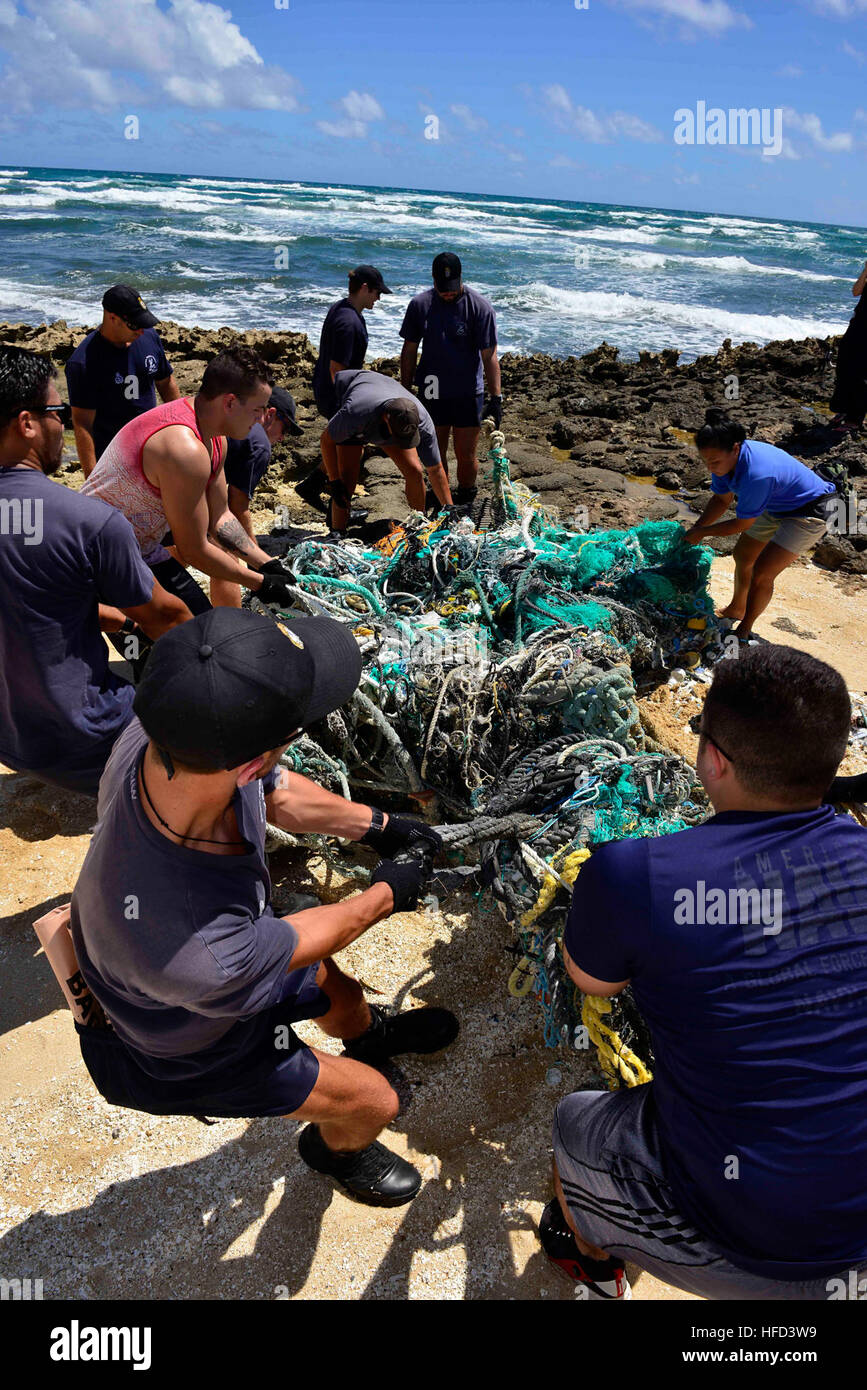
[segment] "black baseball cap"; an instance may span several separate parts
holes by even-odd
[[[433,261],[432,272],[435,285],[438,290],[446,293],[460,290],[462,279],[462,263],[456,254],[444,252],[437,255]]]
[[[385,284],[383,276],[377,268],[370,265],[359,265],[350,275],[360,278],[371,288],[377,290],[383,294],[391,294],[392,290]]]
[[[130,326],[137,329],[146,329],[154,326],[160,321],[148,309],[141,297],[135,289],[127,285],[117,285],[108,289],[103,296],[102,305],[104,309],[119,316]]]
[[[389,414],[389,426],[391,437],[400,447],[409,448],[417,447],[420,441],[419,414],[416,402],[409,398],[399,397],[385,401],[381,409]]]
[[[132,706],[148,735],[163,753],[194,770],[206,772],[235,768],[289,741],[302,728],[308,727],[346,702],[357,688],[362,668],[362,655],[350,628],[330,618],[306,618],[278,623],[246,609],[214,608],[168,631],[153,645]]]
[[[303,431],[296,421],[296,407],[294,399],[290,392],[282,387],[276,386],[272,391],[269,401],[269,407],[273,407],[291,434],[300,435]]]

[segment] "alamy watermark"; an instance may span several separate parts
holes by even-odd
[[[40,544],[43,538],[43,500],[39,498],[0,498],[0,536],[12,535],[23,536],[25,545]]]
[[[777,156],[783,151],[783,108],[732,108],[708,107],[706,101],[697,101],[695,110],[680,107],[674,114],[674,142],[679,145],[715,145],[760,146],[764,156]]]
[[[707,887],[705,880],[698,880],[694,888],[686,887],[677,889],[674,894],[674,922],[679,925],[762,925],[764,935],[777,935],[781,932],[784,894],[781,889],[735,888]]]

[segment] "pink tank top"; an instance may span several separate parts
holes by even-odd
[[[158,548],[169,527],[160,491],[149,482],[142,468],[142,452],[148,440],[160,430],[173,425],[185,425],[202,441],[192,399],[187,397],[162,404],[134,418],[123,427],[107,447],[81,490],[83,494],[97,497],[118,509],[131,523],[142,553],[145,557]],[[222,466],[222,437],[212,440],[213,454],[208,488]]]

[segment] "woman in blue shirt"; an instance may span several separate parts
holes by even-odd
[[[733,599],[717,616],[737,621],[736,636],[749,639],[754,624],[770,603],[776,577],[822,537],[842,504],[832,484],[821,478],[801,462],[775,446],[746,438],[744,427],[728,419],[723,410],[714,409],[707,412],[705,425],[696,433],[696,446],[712,475],[711,488],[714,494],[697,523],[685,533],[686,543],[697,544],[712,536],[740,535],[733,554],[736,569]],[[737,506],[734,520],[719,520],[734,500]]]

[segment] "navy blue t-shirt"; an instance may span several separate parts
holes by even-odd
[[[137,1062],[153,1077],[181,1081],[237,1066],[248,1053],[259,1050],[270,1007],[290,997],[297,975],[287,971],[299,937],[292,925],[271,912],[271,883],[265,860],[266,793],[273,790],[278,773],[236,789],[233,804],[239,830],[250,852],[223,856],[175,844],[154,827],[143,810],[138,791],[138,770],[149,739],[135,717],[116,743],[100,784],[99,821],[72,897],[71,932],[81,972],[123,1043],[135,1050]]]
[[[70,357],[65,368],[70,405],[96,411],[92,429],[97,460],[119,430],[133,418],[153,408],[157,404],[155,382],[164,380],[173,373],[156,330],[148,329],[127,348],[113,346],[97,328],[87,335]]]
[[[341,363],[345,370],[363,368],[368,344],[368,330],[362,313],[354,308],[347,297],[330,307],[323,324],[320,339],[319,354],[314,371],[313,382],[314,395],[318,410],[329,419],[336,411],[337,406],[330,366],[332,360]]]
[[[803,463],[777,447],[763,442],[748,440],[741,444],[737,463],[731,474],[712,476],[711,489],[716,494],[736,493],[736,516],[741,519],[756,518],[766,511],[774,515],[786,515],[836,491],[833,484],[819,477]]]
[[[241,490],[251,499],[255,490],[268,468],[271,460],[271,444],[262,424],[257,422],[252,427],[246,439],[242,440],[228,439],[224,469],[227,483]]]
[[[433,288],[414,296],[408,305],[399,335],[407,341],[423,344],[415,376],[415,381],[421,399],[455,399],[480,394],[484,388],[481,351],[497,346],[496,323],[493,307],[486,298],[465,286],[460,298],[453,302],[444,302]],[[436,377],[437,397],[425,396],[430,377]]]
[[[655,1056],[653,1090],[664,1168],[680,1210],[706,1235],[714,1239],[738,1267],[778,1279],[818,1278],[867,1263],[867,830],[827,806],[791,814],[731,812],[716,815],[700,827],[654,839],[627,840],[598,847],[578,876],[564,940],[570,955],[580,969],[606,983],[631,979],[635,1000],[650,1029]]]
[[[92,785],[75,788],[95,793],[107,753],[105,744],[129,722],[135,688],[109,671],[108,649],[99,628],[98,602],[129,609],[151,601],[154,576],[143,562],[132,528],[123,514],[98,499],[82,496],[32,468],[0,468],[0,495],[6,517],[21,516],[24,533],[14,534],[12,525],[0,531],[0,760],[13,768],[60,774],[67,763],[82,773],[81,760],[93,751]]]

